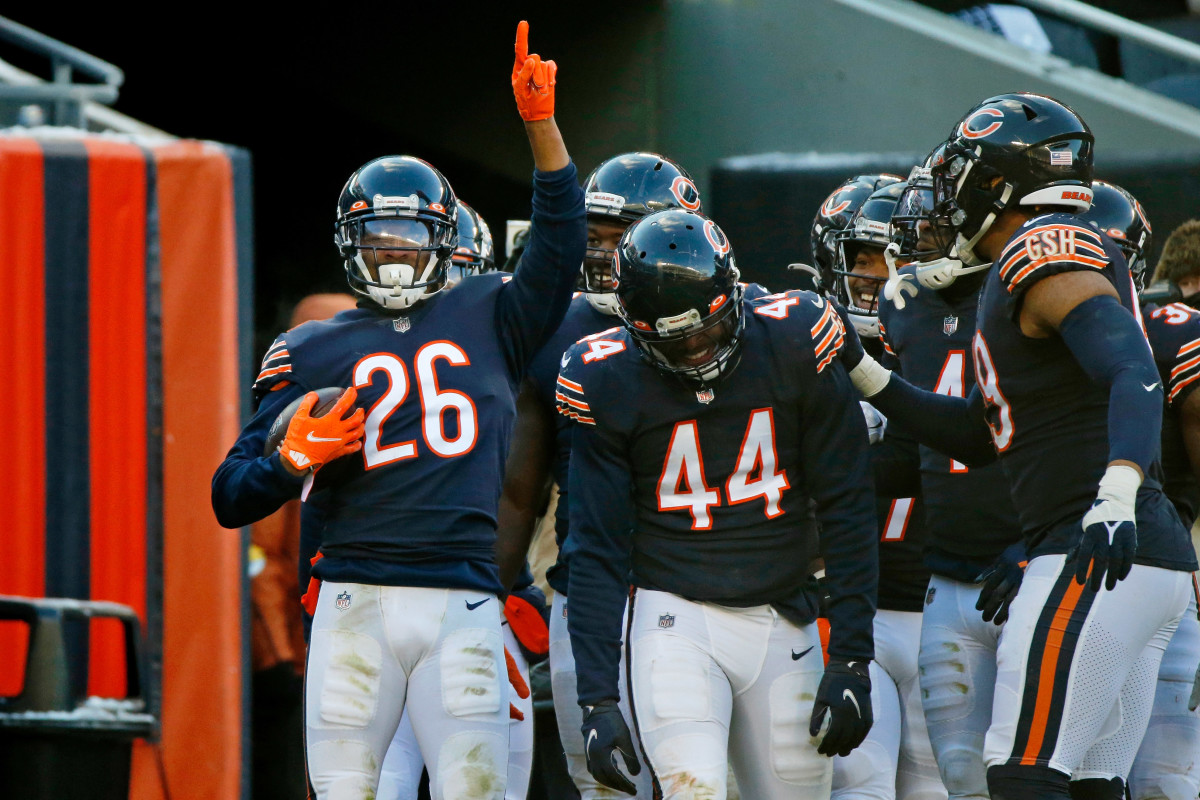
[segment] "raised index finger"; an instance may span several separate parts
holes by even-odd
[[[517,63],[523,64],[528,56],[528,35],[529,25],[527,21],[523,20],[518,23],[515,45],[515,55]]]

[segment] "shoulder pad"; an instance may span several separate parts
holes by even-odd
[[[807,290],[792,290],[762,297],[749,303],[749,307],[756,315],[773,320],[795,320],[793,324],[804,327],[811,339],[817,372],[821,372],[837,357],[844,345],[845,329],[831,302],[817,294]]]
[[[1031,220],[1019,229],[1009,241],[996,261],[1000,280],[1010,295],[1023,292],[1039,280],[1057,273],[1090,269],[1103,270],[1110,265],[1100,233],[1069,215],[1053,214]]]

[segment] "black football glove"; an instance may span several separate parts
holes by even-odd
[[[873,723],[870,692],[869,661],[847,661],[831,659],[827,666],[817,691],[810,723],[810,735],[817,737],[828,713],[830,717],[828,730],[818,746],[818,754],[846,756],[865,739]]]
[[[1137,549],[1136,520],[1136,494],[1142,478],[1132,467],[1109,466],[1100,482],[1096,500],[1081,521],[1083,531],[1079,545],[1072,551],[1075,562],[1076,581],[1081,584],[1089,583],[1089,570],[1090,566],[1090,588],[1098,592],[1102,584],[1110,591],[1129,574]]]
[[[997,557],[996,561],[976,578],[976,582],[983,583],[975,608],[982,611],[982,619],[1001,626],[1007,621],[1009,608],[1018,591],[1023,579],[1025,565],[1027,560],[1023,541],[1014,544],[1007,548]]]
[[[636,795],[636,787],[619,769],[617,759],[618,753],[622,756],[630,774],[638,775],[641,769],[634,750],[631,735],[615,700],[604,700],[593,706],[582,706],[584,711],[582,728],[588,771],[602,785],[632,795]]]

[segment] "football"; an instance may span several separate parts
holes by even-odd
[[[263,456],[268,456],[277,450],[284,439],[291,420],[296,413],[306,395],[302,395],[284,408],[276,418],[270,427],[264,447]],[[327,387],[316,390],[318,399],[310,413],[311,417],[321,417],[330,411],[345,390],[341,387]],[[347,416],[354,412],[353,405],[347,412]]]

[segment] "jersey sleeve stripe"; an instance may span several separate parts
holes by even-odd
[[[570,398],[559,392],[555,392],[555,397],[560,403],[564,403],[574,408],[590,412],[590,407],[587,403]]]
[[[1200,348],[1200,339],[1196,339],[1181,347],[1177,354],[1177,358],[1185,355],[1199,348]]]
[[[1180,392],[1186,387],[1200,378],[1200,370],[1196,370],[1187,377],[1181,380],[1176,380],[1172,377],[1171,387],[1168,396],[1168,403],[1173,403]]]
[[[263,362],[264,367],[269,362],[282,358],[289,357],[289,352],[285,349],[273,352],[270,352],[264,357]]]
[[[577,421],[583,424],[596,425],[595,419],[590,416],[586,416],[570,409],[570,407],[559,403],[558,408],[559,413],[569,418]]]
[[[1200,365],[1200,354],[1187,360],[1176,364],[1172,369],[1170,376],[1172,381],[1192,369]]]
[[[842,349],[844,344],[844,330],[840,319],[834,311],[831,305],[826,304],[824,313],[812,327],[811,333],[815,343],[814,352],[817,359],[817,372],[819,373],[834,360]]]
[[[290,372],[292,368],[290,363],[281,366],[262,370],[256,378],[256,383],[268,377],[279,374]]]
[[[1108,262],[1077,256],[1056,256],[1041,258],[1025,266],[1012,277],[1007,288],[1010,294],[1034,272],[1049,264],[1075,264],[1101,270],[1108,266]]]
[[[582,385],[569,380],[564,377],[560,374],[557,379],[558,384],[569,390],[582,395],[584,391]]]

